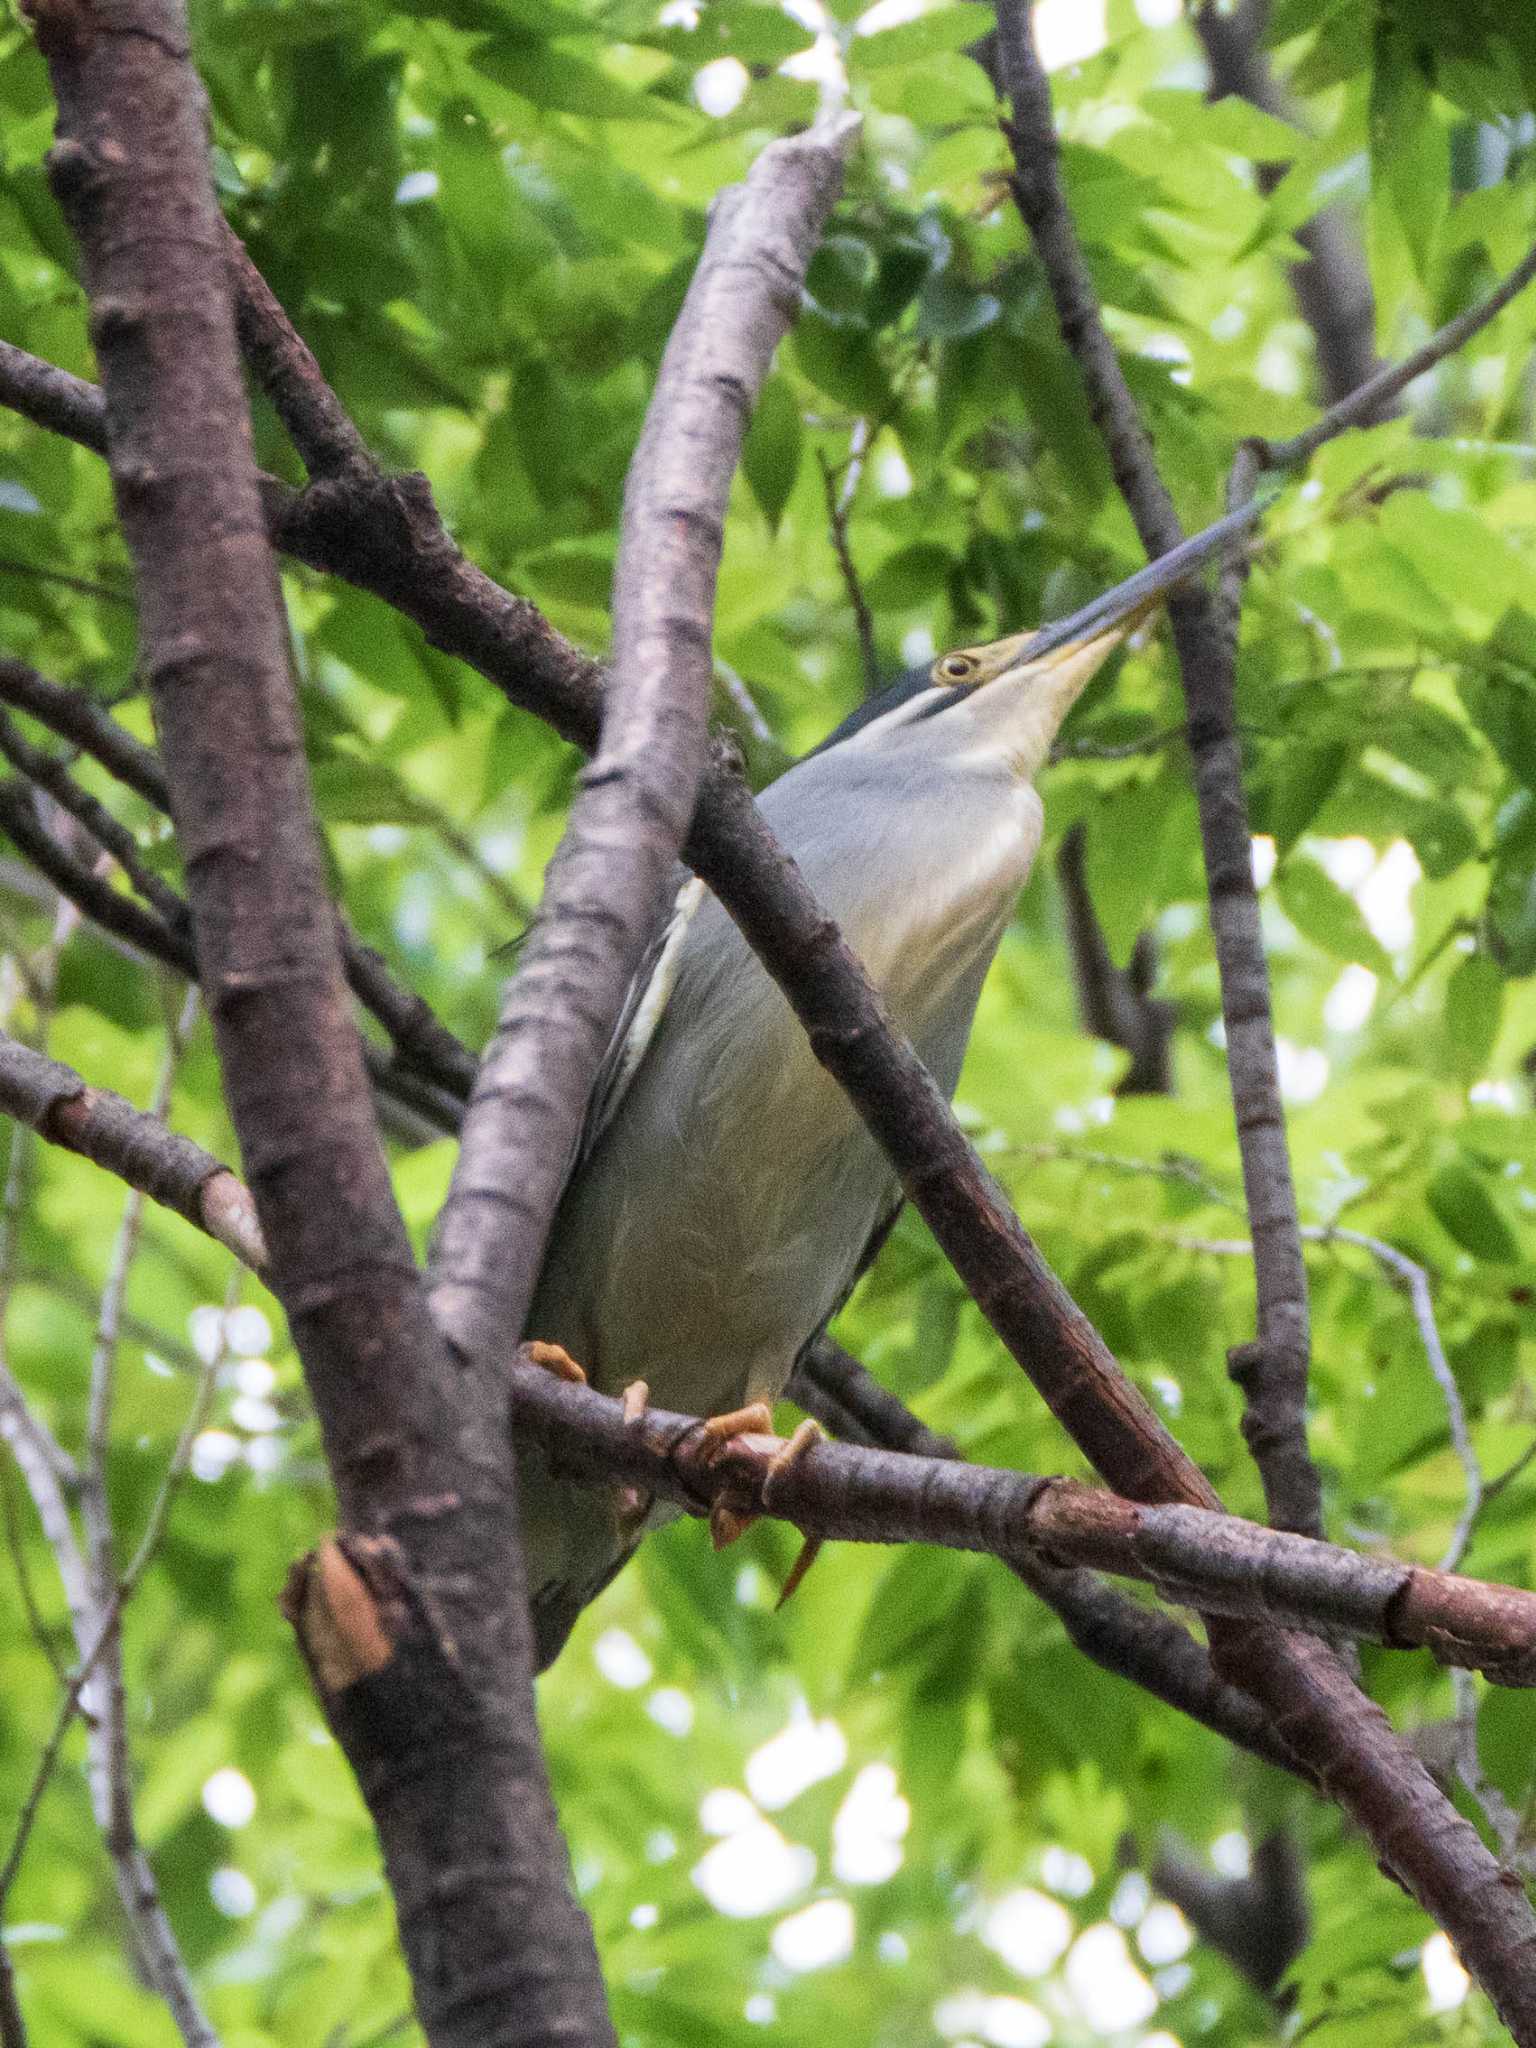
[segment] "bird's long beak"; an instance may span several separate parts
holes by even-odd
[[[1145,620],[1162,606],[1170,592],[1214,557],[1224,554],[1248,532],[1263,508],[1255,501],[1199,533],[1074,614],[1037,632],[1011,635],[987,645],[953,651],[934,662],[930,678],[963,713],[982,756],[1007,759],[1017,774],[1030,778],[1038,771],[1072,705],[1112,652]]]
[[[934,663],[931,680],[939,686],[976,687],[1029,667],[1047,675],[1067,670],[1080,676],[1079,690],[1113,649],[1165,601],[1169,593],[1211,561],[1238,546],[1267,508],[1268,500],[1257,498],[1187,540],[1073,614],[1033,632],[1009,636],[984,646],[953,651]]]

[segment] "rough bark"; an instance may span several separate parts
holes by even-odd
[[[310,802],[281,612],[250,444],[200,88],[188,60],[185,18],[176,0],[115,0],[111,7],[42,0],[32,14],[60,107],[51,178],[79,240],[107,406],[107,450],[141,601],[141,642],[191,900],[197,955],[235,1126],[281,1296],[319,1413],[345,1522],[384,1557],[408,1596],[385,1612],[382,1660],[321,1690],[379,1826],[423,2021],[434,2043],[611,2042],[591,1934],[569,1891],[534,1719],[518,1532],[509,1465],[496,1440],[501,1391],[457,1372],[433,1324],[389,1184],[342,972]]]
[[[777,345],[798,308],[801,283],[841,184],[844,145],[856,121],[849,116],[763,150],[744,184],[717,198],[704,252],[666,350],[628,478],[614,594],[615,657],[596,756],[584,773],[559,852],[547,875],[543,905],[476,1078],[434,1253],[432,1303],[440,1324],[464,1356],[487,1362],[519,1336],[595,1076],[619,1023],[629,985],[654,934],[705,764],[715,586],[728,496],[753,402]]]

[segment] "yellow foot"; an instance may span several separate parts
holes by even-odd
[[[654,1504],[654,1495],[634,1484],[625,1484],[615,1488],[615,1515],[620,1537],[627,1543],[638,1538],[639,1533]],[[635,1381],[624,1387],[621,1400],[624,1421],[628,1424],[638,1421],[647,1409],[649,1397],[648,1384],[642,1381]]]
[[[529,1341],[519,1348],[524,1361],[547,1371],[567,1382],[584,1385],[589,1381],[585,1371],[562,1346],[541,1341]]]
[[[707,1463],[730,1440],[743,1434],[773,1434],[772,1411],[766,1402],[758,1401],[736,1410],[707,1418],[699,1427],[704,1443],[704,1456]],[[742,1510],[722,1496],[716,1499],[710,1510],[709,1525],[713,1546],[718,1552],[740,1538],[758,1517],[755,1511]]]
[[[814,1419],[806,1418],[798,1426],[790,1438],[769,1463],[768,1482],[794,1464],[815,1444],[826,1440],[825,1433]],[[781,1610],[801,1584],[822,1549],[824,1538],[809,1535],[804,1540],[797,1558],[780,1592],[774,1610]]]
[[[772,1416],[766,1403],[759,1402],[737,1411],[707,1419],[703,1426],[705,1436],[718,1446],[741,1434],[771,1434]],[[712,1541],[717,1552],[736,1540],[759,1518],[756,1512],[739,1508],[723,1496],[712,1505],[709,1522]],[[826,1440],[823,1430],[809,1417],[799,1424],[791,1437],[770,1459],[765,1484],[797,1462],[812,1445]],[[775,1608],[781,1608],[799,1587],[822,1547],[822,1538],[807,1537],[778,1597]]]

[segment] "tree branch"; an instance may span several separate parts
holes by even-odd
[[[66,1511],[60,1524],[61,1502],[34,1488],[34,1500],[66,1589],[79,1588],[79,1600],[69,1597],[77,1660],[20,1809],[15,1833],[0,1872],[0,1916],[19,1871],[33,1827],[75,1715],[80,1712],[103,1659],[116,1659],[122,1614],[159,1548],[195,1437],[204,1425],[223,1350],[203,1369],[194,1398],[133,1557],[123,1573],[96,1587]],[[188,2048],[219,2048],[217,2039],[198,2002],[178,1943],[161,1906],[156,1880],[134,1832],[126,1776],[114,1777],[117,1760],[107,1757],[104,1745],[108,1724],[93,1711],[90,1732],[93,1802],[119,1882],[119,1889],[147,1976],[167,2005]],[[101,1788],[117,1784],[117,1811],[109,1814],[102,1801]]]
[[[584,773],[559,852],[546,877],[544,904],[473,1088],[434,1253],[432,1301],[441,1325],[465,1357],[488,1361],[521,1331],[554,1211],[596,1074],[618,1024],[630,982],[655,931],[704,767],[715,587],[727,500],[750,411],[775,348],[798,308],[801,282],[841,185],[844,147],[857,120],[840,116],[826,128],[767,146],[742,185],[717,198],[704,251],[663,360],[628,478],[614,593],[615,662],[596,757]]]
[[[54,683],[19,661],[0,656],[0,701],[23,711],[94,758],[118,780],[160,811],[169,814],[169,798],[159,757],[82,692]],[[401,1060],[452,1095],[466,1097],[477,1065],[473,1054],[441,1021],[421,997],[395,980],[380,954],[363,942],[340,910],[337,914],[348,984],[389,1035]],[[61,764],[31,748],[25,757],[11,756],[15,764],[80,819],[132,875],[132,868],[94,819],[111,817],[73,782]],[[115,830],[134,844],[120,825]],[[94,806],[89,815],[79,805]]]
[[[1173,1093],[1171,1048],[1178,1020],[1178,1007],[1151,994],[1157,968],[1157,944],[1150,930],[1138,934],[1127,968],[1116,967],[1088,889],[1086,870],[1086,828],[1079,822],[1065,835],[1056,858],[1080,1020],[1084,1030],[1126,1051],[1131,1063],[1114,1088],[1117,1095]]]
[[[1308,1535],[1321,1533],[1321,1489],[1304,1437],[1310,1344],[1306,1277],[1285,1131],[1234,705],[1235,642],[1205,589],[1189,585],[1170,600],[1170,614],[1189,715],[1189,734],[1221,990],[1229,1073],[1254,1245],[1258,1322],[1256,1342],[1232,1353],[1232,1369],[1245,1393],[1244,1431],[1262,1476],[1272,1522]],[[1014,193],[1043,265],[1067,349],[1076,362],[1116,480],[1150,559],[1176,546],[1184,534],[1107,331],[1064,198],[1049,87],[1021,0],[997,0],[998,58],[1014,117],[1003,124],[1014,155]]]
[[[1109,1354],[1048,1274],[975,1161],[948,1112],[888,1030],[850,955],[828,942],[825,925],[802,889],[784,884],[769,838],[743,814],[746,800],[726,770],[708,771],[689,851],[697,866],[742,923],[804,1020],[816,1026],[818,1052],[876,1126],[929,1222],[971,1275],[1010,1348],[1054,1390],[1080,1439],[1099,1441],[1098,1416],[1119,1406],[1112,1395],[1100,1406],[1098,1374],[1079,1370],[1086,1357],[1103,1366]],[[1528,1929],[1524,1908],[1498,1889],[1498,1875],[1469,1827],[1416,1828],[1399,1855],[1403,1813],[1440,1811],[1432,1783],[1393,1743],[1383,1718],[1306,1641],[1219,1623],[1222,1661],[1264,1704],[1265,1725],[1280,1730],[1299,1771],[1311,1768],[1366,1826],[1382,1853],[1449,1927],[1469,1960],[1507,1985]],[[420,480],[397,479],[376,493],[324,484],[270,506],[281,545],[390,601],[441,646],[470,662],[517,703],[536,710],[567,736],[592,744],[601,685],[598,669],[553,632],[533,607],[502,592],[453,549]],[[1110,1429],[1120,1490],[1134,1494],[1137,1483],[1198,1487],[1153,1422],[1154,1447],[1136,1456],[1139,1430]],[[65,415],[78,397],[27,374],[18,381],[0,349],[0,388],[19,391],[32,416]],[[922,1154],[928,1116],[937,1118],[946,1141],[927,1172]],[[854,1039],[820,1023],[841,1013],[854,1026]],[[912,1146],[903,1139],[907,1111],[920,1125]],[[1176,1479],[1161,1461],[1173,1456]]]
[[[508,1461],[496,1440],[502,1392],[455,1366],[431,1319],[378,1141],[357,1031],[345,989],[309,795],[286,640],[251,451],[219,218],[207,162],[205,101],[190,65],[180,0],[134,0],[83,15],[71,0],[36,0],[31,14],[60,107],[52,183],[79,241],[106,397],[109,462],[141,598],[142,647],[188,881],[199,962],[232,1114],[281,1297],[317,1408],[345,1519],[385,1547],[422,1627],[397,1608],[375,1625],[383,1656],[320,1690],[379,1826],[423,2022],[433,2042],[612,2041],[590,1930],[575,1903],[547,1789],[534,1715],[519,1529]],[[430,1673],[432,1716],[418,1709]]]
[[[118,1345],[124,1297],[139,1242],[144,1196],[137,1188],[128,1195],[100,1301],[91,1366],[85,1451],[79,1494],[79,1512],[85,1535],[85,1567],[100,1628],[88,1715],[92,1807],[113,1869],[120,1901],[144,1976],[168,2007],[188,2048],[217,2048],[216,2038],[193,1989],[190,1974],[163,1902],[154,1868],[139,1838],[134,1817],[120,1620],[128,1595],[119,1576],[107,1476]],[[156,1543],[210,1399],[217,1363],[203,1371],[190,1415],[161,1486],[165,1505],[150,1517]],[[178,1063],[197,1013],[196,987],[187,993],[179,1019],[172,1027],[147,1118],[163,1124]],[[141,1571],[153,1552],[145,1549]]]
[[[874,696],[880,688],[880,673],[873,619],[852,556],[848,535],[848,518],[871,436],[868,422],[861,417],[855,423],[850,439],[850,451],[841,486],[833,468],[818,450],[818,454],[828,518],[829,535],[853,616],[858,640],[865,696]]]
[[[30,787],[18,778],[0,779],[0,830],[52,884],[94,922],[146,955],[192,981],[198,977],[189,924],[183,916],[175,927],[113,886],[96,869],[77,858],[43,825]]]
[[[0,1033],[0,1110],[32,1127],[43,1138],[93,1161],[220,1242],[247,1266],[260,1271],[267,1261],[252,1197],[238,1178],[216,1158],[166,1129],[161,1118],[140,1111],[112,1092],[92,1088],[73,1070]]]
[[[1536,1687],[1536,1594],[1357,1553],[1204,1508],[1173,1504],[1145,1506],[1077,1482],[844,1443],[817,1442],[774,1469],[785,1440],[756,1433],[719,1443],[704,1435],[699,1418],[652,1409],[626,1418],[621,1401],[520,1362],[511,1369],[511,1402],[519,1429],[558,1456],[561,1472],[599,1484],[622,1479],[701,1514],[723,1495],[746,1511],[778,1516],[823,1539],[889,1543],[922,1542],[1011,1560],[1024,1556],[1141,1579],[1168,1600],[1219,1614],[1319,1632],[1335,1628],[1397,1649],[1428,1648],[1440,1661],[1482,1670],[1498,1684]]]
[[[1149,1874],[1152,1884],[1181,1909],[1203,1940],[1216,1949],[1262,1994],[1277,1999],[1285,1973],[1307,1945],[1311,1930],[1303,1870],[1294,1838],[1287,1826],[1273,1828],[1256,1846],[1249,1876],[1225,1878],[1190,1857],[1176,1838],[1168,1838],[1160,1847]]]
[[[1397,363],[1389,365],[1320,416],[1311,427],[1285,441],[1271,441],[1255,436],[1253,443],[1265,467],[1275,469],[1299,467],[1324,444],[1352,426],[1368,422],[1418,378],[1465,345],[1536,278],[1536,252],[1535,248],[1485,297],[1441,327],[1421,347]]]
[[[353,475],[373,478],[377,469],[361,433],[327,383],[314,356],[298,334],[237,234],[223,221],[220,231],[235,309],[237,335],[241,351],[312,477]]]

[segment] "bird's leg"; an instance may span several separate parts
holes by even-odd
[[[701,1430],[708,1444],[718,1447],[741,1434],[772,1434],[772,1413],[767,1403],[759,1401],[736,1411],[706,1419]],[[741,1510],[722,1494],[711,1507],[709,1522],[712,1541],[717,1552],[740,1538],[759,1517],[755,1512]],[[770,1459],[765,1476],[765,1486],[794,1463],[814,1444],[825,1440],[825,1434],[814,1420],[806,1417]],[[780,1593],[775,1609],[782,1607],[800,1585],[823,1545],[820,1537],[807,1537]]]
[[[654,1495],[632,1484],[620,1484],[613,1489],[614,1513],[619,1536],[626,1544],[636,1539],[654,1503]],[[584,1385],[590,1384],[586,1370],[560,1345],[534,1340],[519,1347],[523,1360],[569,1383]],[[637,1419],[646,1411],[650,1392],[645,1381],[635,1381],[624,1387],[621,1399],[624,1418],[627,1423]]]

